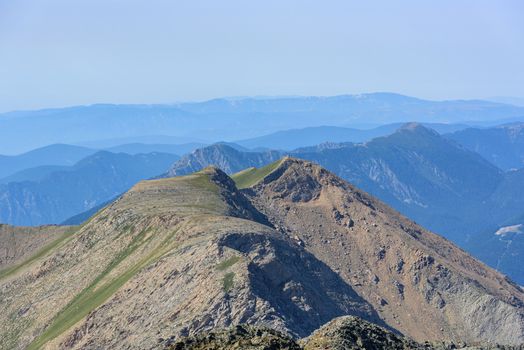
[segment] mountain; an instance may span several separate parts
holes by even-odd
[[[377,137],[384,136],[394,133],[398,128],[402,126],[402,123],[393,123],[370,129],[360,129],[332,126],[325,126],[311,127],[300,129],[294,129],[279,131],[268,135],[244,140],[236,141],[236,143],[245,147],[253,149],[260,148],[265,148],[287,150],[291,150],[299,148],[321,144],[327,142],[332,142],[336,143],[345,142],[361,143]],[[428,123],[423,125],[425,125],[440,133],[444,132],[448,133],[464,129],[469,126],[461,124],[446,124]]]
[[[341,143],[329,143],[288,152],[292,156],[313,161],[319,164],[375,196],[429,229],[443,235],[491,266],[496,267],[518,282],[524,285],[524,268],[514,262],[524,253],[524,244],[518,243],[522,235],[511,235],[512,240],[509,244],[507,239],[493,234],[502,227],[524,223],[524,204],[520,194],[524,189],[524,178],[522,171],[505,173],[475,153],[423,126],[409,123],[389,136],[377,138],[363,144]],[[241,152],[231,150],[226,147],[218,148],[212,147],[198,151],[198,160],[192,155],[186,156],[183,162],[174,163],[171,174],[186,174],[212,164],[222,167],[231,174],[243,167],[259,167],[257,156],[250,153],[248,158]]]
[[[82,159],[96,152],[96,150],[83,147],[61,144],[55,144],[36,149],[19,155],[13,156],[0,155],[0,178],[4,178],[26,169],[42,166],[70,166]]]
[[[465,147],[480,154],[485,158],[502,169],[506,170],[524,168],[524,122],[519,122],[490,128],[470,128],[445,135],[449,138],[459,143]]]
[[[199,115],[247,115],[257,113],[266,116],[287,115],[293,117],[302,116],[303,123],[305,119],[322,117],[324,122],[328,125],[343,125],[351,122],[361,124],[380,124],[416,120],[423,122],[483,121],[512,118],[522,116],[523,112],[522,108],[504,104],[478,100],[459,100],[437,101],[425,100],[393,93],[369,93],[365,94],[319,97],[312,96],[304,97],[216,99],[203,102],[178,104],[177,108]],[[301,125],[300,127],[319,125],[317,121],[310,125]],[[338,121],[332,124],[331,120]]]
[[[207,143],[222,140],[229,141],[256,137],[281,130],[318,126],[321,119],[324,125],[357,127],[415,120],[432,123],[455,123],[467,121],[491,122],[502,119],[523,118],[524,108],[479,100],[431,101],[389,93],[372,93],[368,94],[324,97],[241,98],[237,99],[219,99],[195,103],[182,103],[174,105],[110,105],[106,104],[34,111],[22,111],[0,114],[0,148],[3,153],[12,154],[54,143],[82,144],[94,148],[105,148],[128,143],[166,143],[175,144],[191,142]],[[165,135],[175,141],[166,142],[154,135]],[[24,139],[17,137],[23,132]],[[99,140],[114,140],[105,143]]]
[[[167,176],[177,176],[189,174],[202,169],[210,165],[219,167],[230,174],[244,169],[251,166],[259,167],[272,162],[282,157],[282,152],[278,151],[254,152],[249,152],[243,151],[231,145],[223,143],[219,143],[210,146],[198,149],[189,154],[184,156],[175,163],[168,171]]]
[[[475,153],[463,148],[432,130],[415,123],[405,125],[392,134],[384,137],[376,138],[363,144],[341,143],[331,143],[318,146],[298,149],[287,153],[295,157],[314,161],[381,199],[398,210],[433,230],[462,243],[467,238],[466,234],[478,232],[477,227],[485,227],[485,221],[479,213],[483,208],[483,201],[491,195],[504,178],[503,172]],[[209,165],[215,165],[223,169],[229,174],[244,168],[255,167],[268,163],[285,153],[273,152],[271,157],[264,156],[260,153],[236,151],[224,145],[220,147],[206,147],[184,157],[173,165],[168,175],[178,175],[191,173]]]
[[[271,134],[249,139],[236,141],[236,143],[248,148],[255,148],[260,147],[284,150],[291,150],[302,147],[315,145],[327,142],[363,142],[376,137],[386,135],[391,133],[398,129],[398,124],[387,125],[367,130],[333,126],[323,126],[294,129],[279,131]]]
[[[297,339],[307,336],[326,323],[340,316],[352,315],[417,340],[519,344],[524,342],[524,292],[502,275],[474,259],[444,239],[423,229],[372,197],[318,166],[301,160],[285,158],[265,168],[243,172],[231,178],[212,166],[192,175],[141,182],[89,220],[53,241],[45,253],[2,269],[0,273],[0,315],[1,349],[83,348],[141,349],[162,347],[166,339],[176,340],[203,332],[239,324],[267,327]]]
[[[190,148],[195,146],[200,147],[205,145],[204,141],[190,137],[177,136],[155,135],[138,135],[140,136],[122,137],[85,141],[79,144],[82,146],[100,149],[108,149],[122,145],[134,144],[175,145],[182,147]]]
[[[114,153],[125,153],[133,155],[140,154],[157,152],[158,153],[165,153],[177,155],[181,154],[185,154],[190,152],[198,148],[204,147],[206,145],[198,143],[178,144],[155,144],[133,143],[128,144],[123,144],[104,149]]]
[[[160,153],[142,154],[133,156],[121,153],[117,154],[101,151],[83,159],[67,169],[49,173],[44,177],[34,181],[12,182],[0,185],[0,222],[19,225],[36,225],[58,223],[94,207],[124,192],[136,182],[163,173],[177,157],[173,155]]]
[[[524,168],[517,171],[511,171],[506,174],[504,179],[490,198],[487,206],[493,210],[486,210],[484,215],[492,217],[492,224],[481,231],[472,239],[467,244],[468,250],[474,255],[483,261],[496,268],[506,273],[520,283],[523,284],[524,278],[524,267],[520,262],[524,256],[524,199],[521,194],[524,193]]]
[[[498,96],[494,97],[487,98],[484,100],[500,103],[524,107],[524,98],[520,97],[502,96]]]
[[[87,221],[91,217],[99,211],[111,203],[118,199],[119,196],[116,196],[93,207],[85,211],[68,218],[60,223],[60,225],[72,226],[73,225],[80,225]]]
[[[0,179],[0,184],[6,184],[10,182],[36,181],[38,181],[46,177],[50,174],[54,172],[60,171],[64,171],[68,170],[70,166],[48,165],[42,165],[21,170],[10,175]]]
[[[310,150],[297,150],[291,154],[297,157],[314,161],[383,200],[387,203],[424,226],[462,244],[469,235],[477,232],[488,224],[487,219],[483,213],[485,208],[484,201],[493,193],[504,177],[503,172],[475,153],[463,148],[415,122],[404,126],[392,135],[375,139],[364,144],[346,145]]]

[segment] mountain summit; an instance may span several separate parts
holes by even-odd
[[[156,348],[168,340],[238,324],[247,324],[272,328],[297,338],[306,336],[338,316],[353,315],[419,341],[438,340],[516,344],[524,342],[524,292],[502,275],[480,263],[447,241],[423,229],[372,197],[315,164],[287,157],[262,168],[252,168],[230,177],[217,168],[210,167],[191,175],[140,182],[119,199],[99,212],[86,223],[59,237],[30,258],[5,264],[0,271],[0,331],[3,349],[72,348]]]

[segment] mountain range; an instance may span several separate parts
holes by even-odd
[[[272,338],[282,342],[311,335],[309,345],[374,338],[393,345],[444,341],[458,344],[495,343],[519,345],[524,342],[524,291],[504,276],[474,259],[448,241],[424,229],[384,204],[319,166],[303,160],[284,158],[259,169],[250,168],[229,177],[219,169],[211,167],[190,175],[140,182],[81,226],[41,228],[48,238],[45,243],[35,230],[3,225],[0,234],[10,237],[3,251],[11,258],[0,261],[0,349],[60,349],[83,348],[147,349],[199,344],[187,338],[220,328],[239,325],[226,339],[233,341],[237,335]],[[242,328],[242,324],[273,329],[270,333]],[[349,336],[357,331],[357,339],[344,338]],[[337,319],[345,314],[359,317]],[[331,320],[325,328],[313,332]]]
[[[343,127],[329,126],[321,126],[298,129],[283,130],[271,134],[249,139],[235,141],[234,143],[250,149],[264,148],[268,149],[291,150],[303,147],[316,145],[328,142],[350,142],[359,143],[368,141],[374,138],[391,134],[401,127],[403,123],[392,123],[369,129],[359,129]],[[452,124],[424,123],[422,124],[442,134],[454,132],[468,128],[470,126],[463,124]]]
[[[52,145],[46,146],[15,156],[0,155],[0,179],[14,174],[27,169],[43,166],[69,166],[73,165],[80,160],[96,152],[97,151],[84,147],[61,144],[54,144]]]
[[[524,269],[512,262],[524,253],[517,245],[508,253],[507,242],[479,247],[479,243],[502,238],[494,234],[500,227],[523,223],[516,219],[524,214],[519,188],[524,186],[523,172],[505,172],[476,153],[469,150],[451,139],[421,125],[407,124],[391,135],[377,138],[363,144],[343,143],[331,143],[284,152],[243,152],[224,145],[214,145],[196,151],[181,158],[168,172],[168,176],[188,174],[210,165],[217,165],[230,174],[248,167],[259,167],[261,162],[269,163],[286,154],[299,158],[314,161],[380,199],[424,226],[447,237],[486,262],[508,274],[520,283],[524,283]],[[503,259],[506,263],[500,263],[498,259]]]
[[[482,155],[483,157],[504,170],[519,169],[524,167],[524,123],[520,122],[518,123],[507,124],[491,128],[468,128],[454,132],[446,136],[451,139],[456,141],[467,148]]]
[[[51,171],[42,173],[41,168],[31,169],[37,173],[24,180],[0,184],[0,222],[18,225],[35,225],[59,223],[69,218],[92,208],[124,192],[138,181],[155,176],[162,172],[179,157],[171,154],[156,153],[133,155],[100,151],[82,159],[70,167],[51,168]]]
[[[321,97],[257,98],[219,99],[195,103],[185,103],[170,105],[95,105],[33,111],[20,111],[0,114],[0,154],[16,154],[54,143],[81,144],[91,148],[105,148],[126,143],[159,143],[180,144],[192,142],[206,143],[247,139],[282,130],[318,126],[320,119],[324,125],[348,127],[371,127],[385,124],[415,120],[428,123],[454,123],[467,122],[494,123],[504,119],[509,121],[524,117],[524,108],[515,106],[479,100],[431,101],[390,93],[374,93],[368,94]],[[159,135],[168,135],[169,142],[164,142]]]

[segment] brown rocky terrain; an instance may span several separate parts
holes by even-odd
[[[443,238],[425,230],[382,203],[325,170],[309,162],[287,158],[277,169],[246,191],[254,204],[284,234],[293,238],[336,272],[377,310],[382,319],[390,326],[418,341],[433,340],[464,341],[468,342],[481,340],[502,343],[520,343],[524,342],[523,295],[521,288],[496,271],[479,262]]]
[[[67,234],[69,227],[65,226],[56,226],[52,225],[48,226],[32,227],[17,227],[8,225],[0,224],[0,269],[5,269],[19,262],[28,258],[33,255],[43,247]]]
[[[187,176],[140,182],[118,200],[102,210],[87,222],[49,243],[30,257],[21,258],[7,269],[0,267],[0,349],[98,349],[102,348],[151,349],[165,346],[166,341],[240,324],[256,325],[284,333],[296,339],[305,337],[338,316],[353,315],[420,341],[478,341],[517,344],[524,342],[523,294],[520,288],[443,239],[426,231],[374,199],[312,163],[287,158],[263,169],[252,169],[234,178],[240,188],[222,171],[212,168]]]

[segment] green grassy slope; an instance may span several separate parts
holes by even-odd
[[[256,184],[272,172],[281,165],[285,158],[281,159],[261,168],[256,168],[252,167],[232,175],[231,177],[234,181],[236,185],[239,189],[247,188],[252,186]]]

